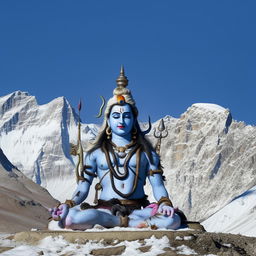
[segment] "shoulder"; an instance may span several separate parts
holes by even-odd
[[[153,150],[150,151],[151,157],[149,156],[148,155],[145,151],[143,152],[145,156],[147,159],[148,163],[150,167],[157,166],[159,165],[160,159],[159,155]]]
[[[96,161],[96,160],[102,153],[101,149],[99,148],[97,149],[96,149],[91,152],[87,153],[85,157],[86,161],[92,162],[90,161]]]

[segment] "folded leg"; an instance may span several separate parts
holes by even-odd
[[[91,228],[96,224],[98,224],[108,228],[118,226],[120,225],[120,218],[111,214],[100,210],[94,209],[80,210],[79,208],[73,207],[75,208],[71,208],[66,218],[65,223],[65,227],[68,228],[79,230],[84,230],[90,228]]]
[[[158,228],[175,229],[179,228],[181,224],[181,220],[179,216],[180,215],[175,214],[171,217],[166,215],[163,215],[158,213],[151,217],[152,209],[148,208],[145,208],[145,209],[133,211],[131,215],[129,215],[129,226],[132,227],[136,227],[141,228],[154,226]]]

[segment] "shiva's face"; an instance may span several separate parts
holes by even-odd
[[[115,105],[112,107],[108,121],[108,125],[109,125],[113,133],[120,136],[124,136],[130,133],[133,127],[134,121],[134,117],[132,112],[131,107],[129,104],[126,104],[122,105]]]

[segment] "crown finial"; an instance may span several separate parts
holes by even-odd
[[[124,67],[122,64],[121,67],[120,74],[116,81],[117,83],[117,87],[126,87],[128,84],[128,80],[126,76],[125,77]]]
[[[124,66],[122,65],[121,64],[120,75],[124,75]]]

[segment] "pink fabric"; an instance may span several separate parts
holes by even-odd
[[[145,208],[152,208],[151,215],[152,216],[154,216],[157,212],[159,207],[157,203],[153,203],[149,205]]]
[[[72,218],[68,216],[65,221],[65,226],[68,227],[72,225],[73,223],[72,222]]]

